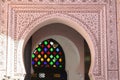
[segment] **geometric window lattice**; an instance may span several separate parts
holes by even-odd
[[[37,45],[36,49],[33,51],[32,56],[32,65],[34,72],[38,77],[38,79],[42,79],[47,80],[47,79],[58,80],[60,79],[65,80],[67,79],[67,76],[65,70],[65,56],[62,48],[58,42],[52,39],[48,39],[46,40],[45,40],[39,43],[39,45]]]

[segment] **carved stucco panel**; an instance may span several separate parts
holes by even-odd
[[[26,35],[24,34],[28,34],[28,32],[25,32],[29,29],[30,30],[33,28],[29,27],[29,25],[36,20],[38,19],[36,18],[41,18],[41,22],[42,21],[42,17],[44,17],[46,19],[50,19],[51,15],[54,19],[55,16],[63,17],[63,18],[65,17],[69,19],[76,19],[78,22],[77,23],[81,22],[86,25],[85,29],[91,37],[94,44],[96,53],[95,56],[95,60],[94,64],[95,63],[94,67],[93,71],[94,69],[94,75],[99,76],[104,75],[101,73],[105,73],[102,68],[103,68],[104,65],[100,63],[105,59],[101,60],[101,54],[102,56],[101,52],[102,54],[101,47],[99,46],[103,46],[101,44],[101,39],[105,39],[103,38],[101,38],[100,31],[100,17],[99,8],[96,13],[95,11],[94,13],[94,10],[90,12],[86,10],[84,11],[86,12],[77,12],[81,10],[79,9],[77,9],[72,11],[67,9],[69,11],[64,10],[59,11],[59,8],[57,11],[57,8],[51,11],[52,10],[44,11],[46,10],[40,11],[41,10],[36,11],[32,10],[31,11],[27,9],[23,9],[23,10],[19,8],[18,7],[18,11],[17,8],[14,9],[16,10],[12,9],[16,12],[15,13],[10,15],[14,16],[14,20],[12,20],[14,24],[13,26],[14,32],[11,33],[15,35],[13,36],[15,41],[14,44],[14,71],[18,73],[22,70],[19,65],[21,64],[21,58],[23,57],[20,57],[21,53],[19,50],[18,46],[20,38],[21,39]],[[72,16],[70,17],[68,17],[64,15]],[[56,13],[59,13],[58,16]],[[57,15],[52,15],[52,14],[56,14]],[[62,16],[59,15],[60,13]],[[75,8],[74,6],[73,8]],[[46,16],[48,17],[45,17]]]
[[[118,31],[118,50],[119,52],[118,52],[119,54],[118,53],[119,57],[120,57],[120,9],[119,8],[120,8],[120,0],[117,0],[117,28],[118,30],[117,31]],[[119,72],[120,72],[120,64],[119,64]],[[119,61],[120,61],[120,58],[119,58]],[[119,77],[119,80],[120,80],[120,77]],[[120,76],[120,74],[119,75]],[[119,62],[120,63],[120,62]]]
[[[73,13],[68,13],[75,16],[73,17],[75,17],[81,20],[84,24],[88,26],[87,28],[91,31],[95,38],[95,41],[98,42],[99,42],[100,38],[99,40],[100,37],[99,36],[100,32],[99,34],[100,30],[99,32],[100,28],[99,26],[101,25],[99,25],[100,21],[100,15],[99,17],[100,13],[96,11],[97,12],[91,12],[93,11],[89,12],[85,12]]]
[[[97,76],[102,74],[100,73],[103,73],[102,69],[103,65],[102,66],[101,62],[102,61],[103,61],[104,61],[104,57],[102,57],[102,59],[101,61],[101,59],[101,56],[104,54],[102,54],[104,51],[104,48],[103,51],[102,51],[100,46],[105,45],[100,42],[103,41],[105,39],[105,35],[102,39],[102,35],[100,34],[101,30],[100,27],[103,28],[101,27],[106,27],[104,26],[100,26],[100,22],[101,22],[100,19],[100,12],[99,11],[93,12],[81,13],[83,12],[79,13],[72,13],[74,14],[70,13],[71,15],[75,15],[71,17],[75,17],[79,19],[81,20],[79,21],[81,21],[86,25],[87,25],[85,29],[87,29],[87,32],[92,35],[89,36],[93,36],[95,37],[91,40],[93,40],[96,51],[95,56],[95,60],[94,65],[95,63],[96,67],[94,67],[94,75],[98,75]],[[104,31],[102,32],[106,34]],[[90,33],[88,31],[89,29]]]
[[[0,70],[4,70],[5,72],[6,68],[6,54],[7,50],[6,52],[7,48],[6,50],[7,44],[7,29],[6,22],[7,24],[6,17],[6,13],[5,9],[6,9],[5,5],[1,0],[0,2]]]
[[[18,3],[22,2],[20,3],[34,3],[47,4],[62,4],[60,3],[65,4],[93,4],[91,3],[98,4],[103,4],[109,1],[107,0],[8,0],[8,2],[13,2]]]
[[[119,76],[118,78],[119,74],[118,76],[118,71],[109,71],[108,74],[108,80],[119,80]],[[114,76],[113,77],[113,75],[114,75]]]
[[[118,70],[118,52],[117,43],[118,45],[117,38],[117,30],[116,19],[117,21],[116,16],[116,6],[114,5],[116,5],[115,1],[111,0],[109,0],[109,2],[107,6],[108,6],[107,9],[107,38],[108,44],[107,42],[108,48],[108,70],[114,70],[114,71]]]
[[[7,23],[6,25],[7,22],[6,17],[7,19],[6,14],[6,4],[5,6],[4,2],[0,1],[0,79],[5,77],[7,68],[6,69],[7,63],[6,64],[7,60]]]
[[[18,13],[15,18],[16,18],[16,22],[15,20],[16,24],[15,34],[16,34],[14,37],[16,41],[17,39],[17,42],[15,44],[16,48],[15,46],[15,53],[18,53],[14,55],[16,55],[16,56],[14,60],[16,64],[14,64],[15,68],[14,67],[14,71],[19,73],[22,69],[18,67],[20,66],[17,66],[21,64],[21,57],[18,55],[21,55],[21,51],[20,53],[18,48],[19,40],[23,40],[21,38],[22,32],[23,34],[25,30],[30,29],[28,25],[34,21],[34,19],[35,19],[46,14],[47,13],[38,13],[32,12],[34,13],[20,12],[16,12]]]
[[[30,12],[17,12],[16,19],[16,28],[17,28],[15,32],[17,34],[15,35],[19,35],[17,36],[15,36],[17,40],[18,39],[21,37],[20,34],[24,32],[28,27],[24,27],[27,26],[31,23],[32,23],[32,21],[41,16],[45,15],[47,13],[40,13],[32,12],[34,13]]]
[[[94,30],[93,33],[89,33],[92,34],[93,37],[94,35],[93,39],[96,38],[96,41],[93,42],[96,43],[97,39],[100,40],[98,39],[103,39],[103,41],[101,40],[99,44],[93,44],[96,46],[100,45],[98,46],[100,47],[95,47],[99,49],[102,54],[97,54],[99,53],[95,54],[97,55],[96,57],[97,59],[95,65],[97,66],[94,72],[96,73],[96,71],[103,71],[102,73],[104,73],[104,70],[103,68],[107,68],[108,74],[108,78],[110,74],[114,74],[112,76],[117,80],[119,79],[116,76],[119,74],[118,69],[118,57],[117,38],[116,31],[117,33],[116,26],[116,16],[115,12],[116,14],[115,0],[82,0],[84,1],[80,0],[74,0],[74,4],[93,4],[91,3],[100,4],[104,4],[106,5],[106,9],[108,11],[103,14],[107,15],[107,17],[103,17],[107,20],[104,22],[107,22],[107,35],[106,34],[106,29],[105,32],[103,30],[106,28],[100,28],[103,33],[99,32],[103,35],[95,34],[95,32],[96,32],[100,29],[94,27],[98,27],[96,26],[92,27],[92,28],[88,26],[89,27],[88,31],[88,33],[90,29]],[[17,25],[15,24],[13,28],[12,26],[13,30],[15,26],[16,26],[20,26],[18,27],[16,28],[19,28],[14,30],[18,32],[19,33],[14,34],[15,32],[12,32],[11,36],[13,33],[14,35],[14,38],[17,39],[20,37],[24,36],[26,34],[21,34],[19,34],[23,32],[24,33],[24,30],[27,30],[23,27],[21,27],[23,25],[27,26],[30,22],[34,21],[35,20],[31,20],[33,19],[29,17],[30,21],[29,21],[25,19],[23,19],[23,24],[19,23],[20,25],[21,26],[18,25],[18,21],[17,20]],[[34,4],[38,4],[39,3],[35,3],[38,2],[41,4],[55,4],[59,2],[55,1],[54,3],[54,1],[52,2],[48,0],[40,0],[41,1],[33,0],[20,0],[15,2],[12,0],[8,0],[8,2],[19,4],[21,1],[21,5],[22,4],[27,2],[31,4],[31,3],[35,2]],[[14,53],[15,55],[15,63],[20,59],[17,55],[21,53]],[[18,12],[14,17],[16,18],[20,18],[21,13]],[[105,64],[106,66],[107,67],[101,66],[98,65],[102,64],[101,65],[104,63],[104,59],[106,63],[107,62],[109,63]],[[37,13],[31,13],[29,16],[35,14],[40,17],[41,15]],[[15,42],[15,46],[13,47],[17,47],[14,49],[19,49],[17,48],[18,44],[19,43]],[[107,58],[106,55],[104,56],[104,51],[106,54],[106,50],[104,49],[107,49]],[[84,19],[85,21],[85,17],[84,17],[79,18],[83,21]],[[28,16],[29,15],[27,14],[23,14],[25,15],[21,14],[24,16]],[[91,22],[90,22],[85,25],[91,25]],[[99,77],[95,79],[100,80],[102,80]],[[69,1],[70,3],[68,4],[72,4],[72,1],[71,0]],[[69,3],[66,1],[62,1],[66,3],[63,4]],[[97,67],[101,67],[101,70]],[[107,37],[105,40],[105,36],[108,36]],[[16,8],[16,10],[18,9],[19,11],[19,8]],[[101,37],[97,37],[97,35],[99,36]],[[97,18],[96,16],[94,19]],[[31,9],[30,7],[29,11]],[[60,13],[59,10],[58,13]],[[96,23],[95,23],[95,24],[99,25]],[[72,16],[75,17],[77,16]],[[107,38],[107,43],[106,41]],[[17,65],[16,63],[15,66]],[[47,1],[47,3],[45,2]],[[34,18],[36,18],[35,16]],[[26,20],[26,24],[25,22]],[[29,29],[31,29],[30,27]],[[100,51],[96,51],[98,52]],[[103,58],[105,57],[105,59]],[[19,60],[18,62],[20,62]],[[115,71],[115,75],[114,73]],[[58,1],[60,2],[59,0]],[[78,1],[80,2],[77,2]],[[91,2],[88,2],[89,1]],[[86,21],[87,23],[87,20]],[[109,72],[110,71],[112,72]]]

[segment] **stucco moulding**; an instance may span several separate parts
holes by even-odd
[[[95,59],[96,59],[93,71],[94,76],[96,76],[96,79],[94,80],[105,80],[105,78],[109,75],[106,75],[107,71],[113,71],[114,74],[114,70],[117,76],[118,70],[118,66],[113,66],[116,65],[117,65],[118,60],[117,47],[116,35],[116,24],[111,26],[108,30],[109,22],[110,24],[109,19],[111,22],[111,18],[107,18],[104,16],[108,15],[112,15],[115,19],[116,16],[114,14],[116,13],[110,11],[110,14],[108,10],[113,9],[115,9],[115,1],[107,0],[15,0],[17,1],[11,0],[6,0],[8,1],[2,0],[2,4],[4,4],[5,8],[2,8],[7,12],[10,14],[5,14],[9,17],[6,17],[8,22],[7,30],[8,36],[10,36],[16,40],[19,40],[22,36],[24,39],[25,33],[29,32],[29,30],[26,30],[27,28],[31,23],[33,21],[37,18],[40,18],[46,16],[51,17],[48,15],[55,14],[53,17],[56,16],[65,17],[65,15],[72,17],[71,19],[75,19],[79,21],[83,21],[86,25],[88,24],[81,19],[86,17],[79,17],[82,16],[82,13],[85,13],[87,16],[91,16],[91,14],[94,16],[96,14],[95,18],[92,19],[96,19],[97,23],[98,24],[94,24],[90,23],[94,26],[92,27],[88,26],[84,28],[87,30],[90,35],[96,48],[96,54]],[[21,75],[18,70],[19,68],[20,67],[16,64],[22,59],[17,55],[19,54],[16,47],[20,46],[17,44],[20,42],[14,42],[13,44],[14,48],[13,52],[14,58],[14,64],[15,69],[12,70],[19,75]],[[110,38],[106,40],[106,38],[109,38],[106,35],[110,36],[108,35],[112,34]],[[20,19],[23,19],[23,23],[21,25]],[[106,49],[108,48],[108,52],[112,52],[111,53],[107,53]],[[104,64],[104,63],[108,64],[106,68]],[[11,47],[11,46],[7,44],[8,45],[4,44],[6,46]],[[107,61],[107,56],[108,58],[108,63],[104,61]],[[21,18],[23,17],[21,16],[27,16],[25,17]],[[106,20],[108,21],[104,22],[102,22]],[[107,47],[111,45],[112,47]],[[116,23],[114,20],[113,23]],[[100,32],[101,30],[102,32],[102,33]],[[94,33],[98,32],[97,33],[97,34]],[[115,79],[118,80],[118,78]],[[105,25],[108,24],[107,26]],[[10,29],[12,28],[13,30]],[[111,44],[114,43],[116,44]],[[91,17],[87,17],[89,18]],[[47,19],[49,19],[48,17]],[[11,24],[12,22],[12,26]],[[113,27],[114,25],[115,27]],[[113,48],[114,46],[114,50]],[[57,14],[59,15],[56,15]],[[94,28],[95,27],[97,28]],[[24,31],[25,30],[27,31]],[[12,31],[14,32],[11,32]],[[15,32],[16,31],[18,32]],[[111,33],[112,32],[114,33]],[[109,42],[106,42],[107,41]],[[6,57],[7,59],[7,56]]]

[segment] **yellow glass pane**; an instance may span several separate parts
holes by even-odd
[[[45,53],[44,58],[47,58],[47,55]]]
[[[41,58],[41,55],[39,53],[38,58]]]
[[[50,60],[50,58],[47,58],[47,62],[51,61]]]
[[[44,60],[42,57],[41,59],[42,63]]]
[[[56,67],[56,65],[53,65],[53,67]]]
[[[62,59],[60,57],[59,62],[62,62]]]
[[[54,74],[55,79],[56,78],[60,78],[60,74]]]

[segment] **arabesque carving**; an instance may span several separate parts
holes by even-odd
[[[29,27],[35,22],[37,22],[37,20],[41,20],[41,22],[55,17],[59,17],[68,19],[72,20],[77,23],[81,23],[85,26],[82,26],[86,31],[88,33],[94,44],[95,54],[94,60],[93,65],[94,63],[93,69],[91,72],[95,80],[111,80],[116,79],[114,80],[119,80],[118,77],[120,69],[119,64],[119,60],[117,35],[116,12],[116,1],[114,0],[1,0],[0,3],[0,45],[1,43],[0,50],[0,55],[4,55],[0,57],[5,58],[6,61],[0,60],[0,71],[6,71],[7,75],[5,76],[10,76],[14,77],[18,76],[20,77],[24,77],[25,75],[25,71],[24,69],[22,53],[23,53],[21,49],[23,48],[22,43],[23,45],[22,40],[29,34],[31,30],[33,30],[36,26]],[[23,78],[18,79],[23,80]],[[10,50],[11,52],[7,51]],[[8,69],[11,68],[10,70]]]

